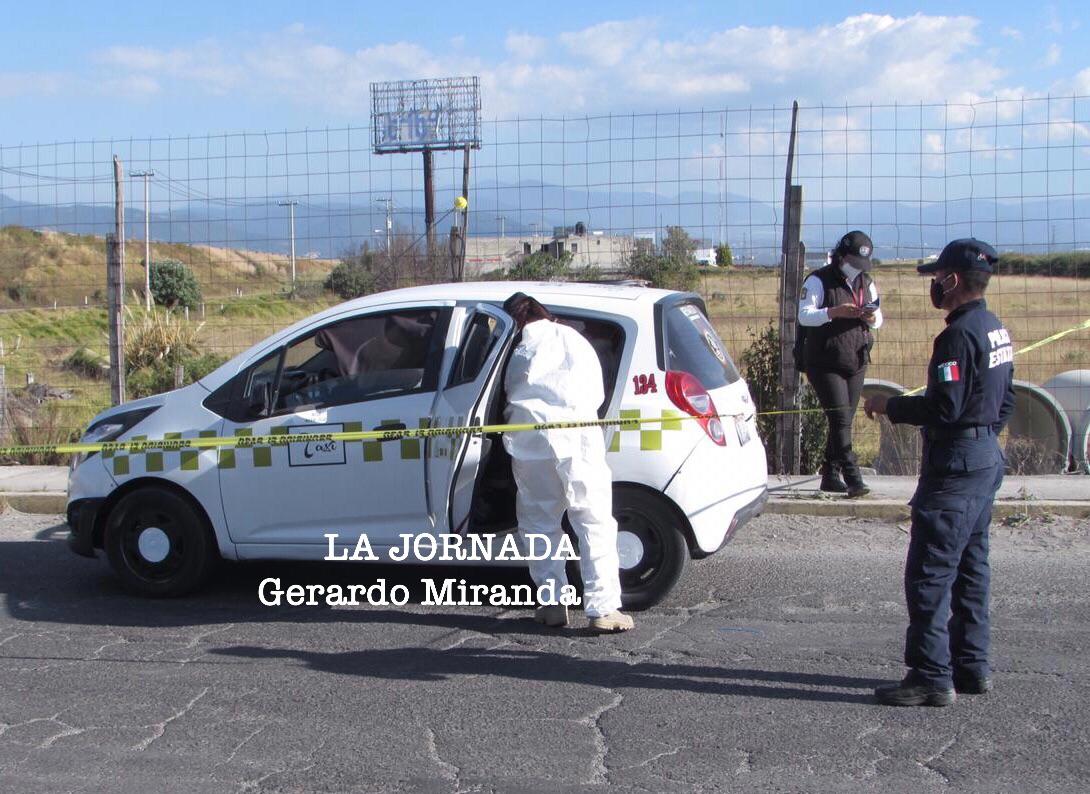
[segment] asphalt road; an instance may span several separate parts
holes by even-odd
[[[670,603],[638,616],[634,632],[609,638],[539,629],[524,610],[408,606],[404,608],[262,607],[257,600],[257,583],[270,574],[297,583],[416,581],[433,570],[341,566],[227,565],[202,595],[168,603],[122,595],[104,563],[71,556],[56,517],[8,513],[0,520],[0,790],[15,792],[118,791],[588,791],[607,787],[636,791],[1085,791],[1090,787],[1089,530],[1068,519],[993,532],[996,691],[941,709],[897,709],[873,704],[872,686],[898,676],[904,615],[899,580],[906,535],[895,526],[876,522],[769,515],[754,523],[720,555],[693,565]],[[459,570],[473,583],[521,582],[516,573]]]

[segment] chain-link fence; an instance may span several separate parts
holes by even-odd
[[[364,127],[0,146],[0,364],[4,369],[4,437],[10,441],[45,442],[71,438],[108,400],[105,236],[115,230],[114,155],[123,163],[128,396],[139,396],[185,383],[276,329],[354,293],[449,278],[445,241],[430,256],[424,244],[423,172],[418,154],[373,155],[371,129]],[[989,289],[989,301],[1021,347],[1084,321],[1090,310],[1090,97],[1069,96],[918,105],[810,106],[799,111],[793,180],[803,188],[802,236],[808,267],[823,265],[826,252],[847,229],[862,228],[874,239],[883,314],[868,376],[892,392],[923,383],[932,338],[943,326],[914,267],[954,238],[972,235],[991,242],[1004,254],[1002,274]],[[483,149],[473,152],[465,259],[466,278],[498,278],[541,254],[563,263],[554,272],[601,278],[629,271],[636,253],[666,250],[671,229],[685,256],[706,264],[695,281],[729,350],[737,359],[778,315],[783,201],[791,109],[787,106],[635,114],[498,119],[482,124]],[[1022,391],[1015,464],[1026,470],[1059,470],[1086,452],[1085,400],[1076,389],[1070,400],[1050,383],[1064,372],[1090,369],[1090,347],[1083,332],[1040,348],[1015,361]],[[915,437],[884,432],[861,420],[856,445],[863,461],[887,471],[912,471]],[[434,152],[438,240],[444,241],[457,216],[449,210],[462,185],[462,153]],[[145,312],[145,259],[150,259],[155,302],[172,308]]]

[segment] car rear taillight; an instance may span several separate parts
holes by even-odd
[[[666,372],[666,392],[670,399],[678,408],[695,417],[710,439],[720,446],[726,446],[726,437],[711,396],[697,378],[687,372],[670,371]]]

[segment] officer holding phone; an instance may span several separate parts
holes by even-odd
[[[881,327],[883,320],[877,288],[871,276],[873,243],[863,231],[855,230],[843,235],[831,253],[829,264],[810,275],[804,282],[798,309],[799,331],[802,337],[800,369],[804,370],[827,416],[828,429],[820,487],[822,491],[845,494],[851,499],[870,493],[862,479],[852,447],[852,424],[861,393],[873,341],[871,330]]]

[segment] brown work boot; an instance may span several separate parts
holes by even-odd
[[[613,633],[627,631],[634,627],[634,622],[631,617],[619,611],[614,611],[604,615],[590,618],[590,630],[600,633]]]
[[[568,611],[566,606],[559,604],[553,605],[545,605],[537,607],[534,616],[535,621],[551,628],[561,628],[568,625]]]

